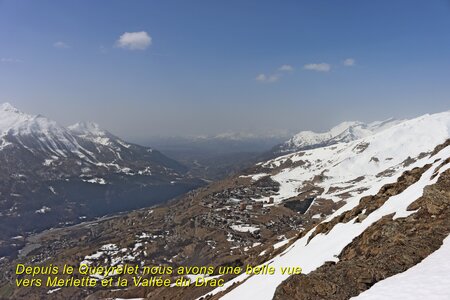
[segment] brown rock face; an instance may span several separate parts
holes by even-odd
[[[415,265],[440,247],[444,238],[450,233],[450,169],[441,174],[436,184],[425,187],[423,196],[411,204],[408,210],[417,210],[417,212],[407,217],[393,220],[391,215],[386,216],[376,222],[344,248],[339,257],[339,263],[327,263],[307,275],[295,275],[290,277],[277,288],[274,299],[302,299],[306,300],[327,299],[348,299],[368,289],[377,282],[394,275],[402,272]],[[397,185],[402,185],[402,179],[397,184],[384,191],[393,190],[394,194],[403,188]],[[376,198],[366,204],[377,202]]]

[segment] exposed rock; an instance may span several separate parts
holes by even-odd
[[[348,211],[334,218],[329,222],[319,224],[314,232],[309,239],[310,241],[316,235],[321,233],[324,234],[328,233],[337,223],[345,223],[358,217],[363,211],[366,216],[384,204],[390,197],[401,193],[409,186],[417,181],[426,170],[432,166],[428,164],[422,168],[416,168],[405,172],[398,178],[396,183],[388,184],[384,185],[376,195],[366,196],[361,199],[359,204],[351,210]]]

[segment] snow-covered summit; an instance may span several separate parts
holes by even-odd
[[[10,102],[6,102],[1,104],[0,105],[0,111],[5,111],[5,112],[7,111],[12,112],[19,113],[20,111],[9,103]]]
[[[26,115],[20,112],[19,110],[8,103],[4,103],[0,105],[0,134],[3,134],[2,135],[10,129],[24,122],[32,117],[33,116]]]
[[[42,115],[33,115],[25,113],[8,103],[0,104],[0,133],[24,136],[38,133],[39,135],[52,134],[64,135],[66,136],[72,134],[78,136],[104,137],[112,135],[105,130],[101,129],[98,124],[91,122],[83,122],[77,123],[67,128],[58,124],[58,123]]]
[[[357,121],[349,121],[341,123],[326,132],[318,133],[311,131],[302,131],[292,137],[291,139],[279,146],[276,152],[281,153],[288,153],[306,149],[308,149],[326,146],[342,142],[350,142],[376,133],[402,122],[401,120],[391,119],[386,119],[388,120],[373,122],[368,124]]]
[[[77,123],[72,125],[67,128],[73,133],[78,135],[91,136],[105,136],[109,133],[107,131],[102,129],[99,124],[98,124],[94,122],[79,122]]]
[[[38,136],[41,141],[47,138],[58,139],[64,140],[64,144],[72,144],[74,139],[71,139],[66,129],[55,122],[41,115],[32,115],[24,113],[7,102],[0,105],[0,133],[3,137],[4,135],[19,136],[29,136],[33,135]]]
[[[67,158],[69,157],[81,160],[91,164],[99,164],[104,163],[115,164],[119,161],[130,160],[129,163],[139,159],[145,161],[154,159],[150,158],[152,151],[150,148],[130,144],[103,129],[97,124],[93,122],[80,122],[68,127],[64,127],[42,115],[36,115],[26,114],[8,103],[0,104],[0,151],[4,151],[7,149],[24,149],[43,161],[56,158]]]

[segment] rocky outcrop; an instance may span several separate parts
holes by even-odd
[[[380,207],[391,197],[399,194],[412,184],[416,182],[421,176],[431,165],[429,164],[421,168],[415,168],[409,171],[404,172],[398,179],[396,183],[387,184],[383,186],[377,194],[363,197],[357,206],[350,210],[334,218],[329,222],[325,222],[318,225],[314,233],[310,236],[309,240],[310,240],[319,233],[326,234],[338,223],[346,223],[358,217],[357,221],[362,221],[360,220]]]
[[[436,184],[431,185],[425,188],[423,196],[411,204],[407,209],[416,212],[405,218],[393,219],[391,215],[387,215],[372,225],[342,250],[337,263],[331,262],[325,264],[307,275],[299,275],[291,276],[277,288],[274,299],[309,299],[348,299],[368,289],[377,282],[406,270],[415,265],[440,247],[444,238],[450,233],[450,169],[441,174]],[[413,178],[410,173],[397,183],[384,190],[383,194],[390,190],[395,193],[404,189],[405,178]],[[416,175],[425,170],[417,170],[412,173]],[[372,202],[365,202],[368,210]],[[347,215],[344,220],[351,216]]]

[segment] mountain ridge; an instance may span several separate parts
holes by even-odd
[[[404,121],[405,120],[397,120],[393,118],[390,118],[383,121],[377,121],[369,123],[366,123],[358,121],[345,121],[331,128],[329,131],[318,133],[311,131],[302,131],[296,134],[287,141],[275,147],[272,150],[275,154],[280,155],[293,152],[327,146],[343,142],[350,142],[370,135],[396,125]]]

